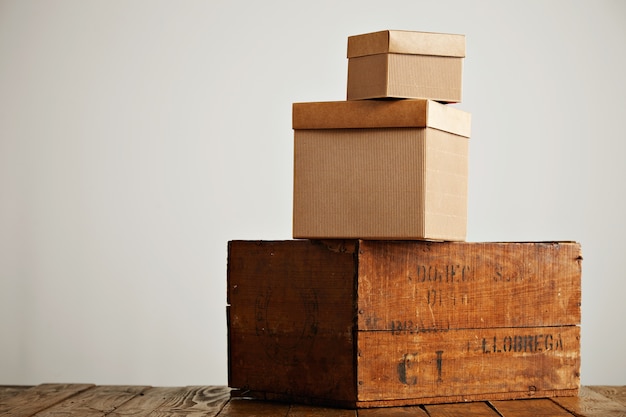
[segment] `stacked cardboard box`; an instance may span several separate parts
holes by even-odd
[[[576,394],[579,386],[581,273],[580,245],[574,242],[466,243],[469,115],[447,104],[461,100],[461,64],[466,46],[462,35],[385,31],[348,38],[348,100],[341,102],[295,103],[293,107],[294,149],[294,192],[293,241],[230,241],[228,247],[229,385],[253,397],[360,408],[459,401],[505,399]]]

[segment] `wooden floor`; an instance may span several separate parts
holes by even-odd
[[[78,416],[123,416],[144,417],[183,416],[187,417],[206,416],[233,417],[237,416],[304,417],[326,416],[331,417],[381,416],[398,417],[420,416],[424,417],[481,416],[502,417],[519,416],[600,416],[605,417],[626,416],[626,386],[591,386],[582,388],[579,397],[463,403],[375,409],[349,410],[263,402],[231,397],[229,388],[220,386],[162,387],[134,386],[100,386],[85,384],[43,384],[36,386],[0,386],[0,416],[39,416],[57,417]]]

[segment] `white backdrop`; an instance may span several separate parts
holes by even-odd
[[[626,384],[625,333],[626,304],[624,203],[626,90],[626,3],[621,1],[293,1],[168,1],[0,0],[0,384],[36,384],[44,382],[88,382],[102,384],[190,385],[227,383],[225,302],[227,241],[234,239],[291,239],[292,157],[291,102],[345,99],[347,36],[386,29],[459,33],[467,35],[467,57],[464,64],[464,101],[456,106],[472,114],[468,241],[577,240],[583,248],[582,384]],[[528,300],[528,309],[541,307]]]

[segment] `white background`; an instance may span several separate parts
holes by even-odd
[[[626,384],[625,220],[626,3],[621,1],[254,1],[69,1],[0,0],[0,384],[36,384],[44,382],[87,382],[103,384],[189,385],[227,383],[226,324],[226,246],[229,239],[291,239],[292,159],[291,102],[345,100],[347,36],[387,29],[459,33],[467,36],[462,109],[472,113],[468,237],[470,241],[577,240],[583,248],[582,384]],[[529,299],[528,310],[542,308]]]

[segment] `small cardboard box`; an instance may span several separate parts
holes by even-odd
[[[347,100],[379,98],[420,98],[446,102],[460,102],[462,94],[462,67],[465,54],[465,36],[461,35],[389,30],[348,37],[348,67]]]
[[[394,100],[390,101],[363,100],[333,102],[297,103],[293,104],[294,163],[293,238],[336,238],[464,240],[466,235],[467,211],[468,139],[470,133],[470,114],[436,102],[424,100]]]
[[[228,322],[229,386],[241,390],[243,395],[258,398],[360,408],[386,406],[576,395],[579,387],[580,355],[581,247],[576,242],[481,243],[409,241],[293,240],[289,241],[231,241],[228,245]]]

